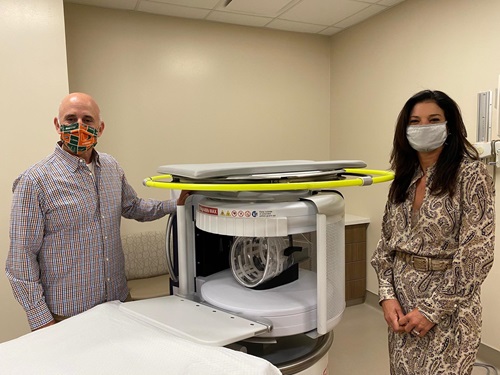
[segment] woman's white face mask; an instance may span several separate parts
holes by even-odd
[[[446,124],[446,122],[426,125],[410,125],[407,127],[406,134],[408,141],[413,149],[420,152],[429,152],[435,150],[443,145],[448,135]]]

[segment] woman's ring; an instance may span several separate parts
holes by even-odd
[[[417,330],[413,329],[412,332],[414,335],[419,336],[420,332],[416,331]]]

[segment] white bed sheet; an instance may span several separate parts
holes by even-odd
[[[226,374],[237,375],[276,375],[281,374],[279,370],[266,360],[222,347],[200,345],[175,336],[126,314],[119,309],[120,302],[108,302],[86,312],[47,328],[39,330],[0,344],[0,371],[2,375],[13,374],[48,374],[53,375],[66,374],[145,374],[222,375]]]

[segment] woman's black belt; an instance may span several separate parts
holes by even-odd
[[[402,252],[397,251],[395,256],[411,265],[415,270],[422,271],[443,271],[449,268],[452,263],[452,259],[438,259],[429,257],[414,255],[408,253]]]

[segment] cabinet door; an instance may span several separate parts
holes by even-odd
[[[346,304],[348,306],[363,303],[366,295],[366,230],[367,224],[349,225],[345,227],[345,282]]]

